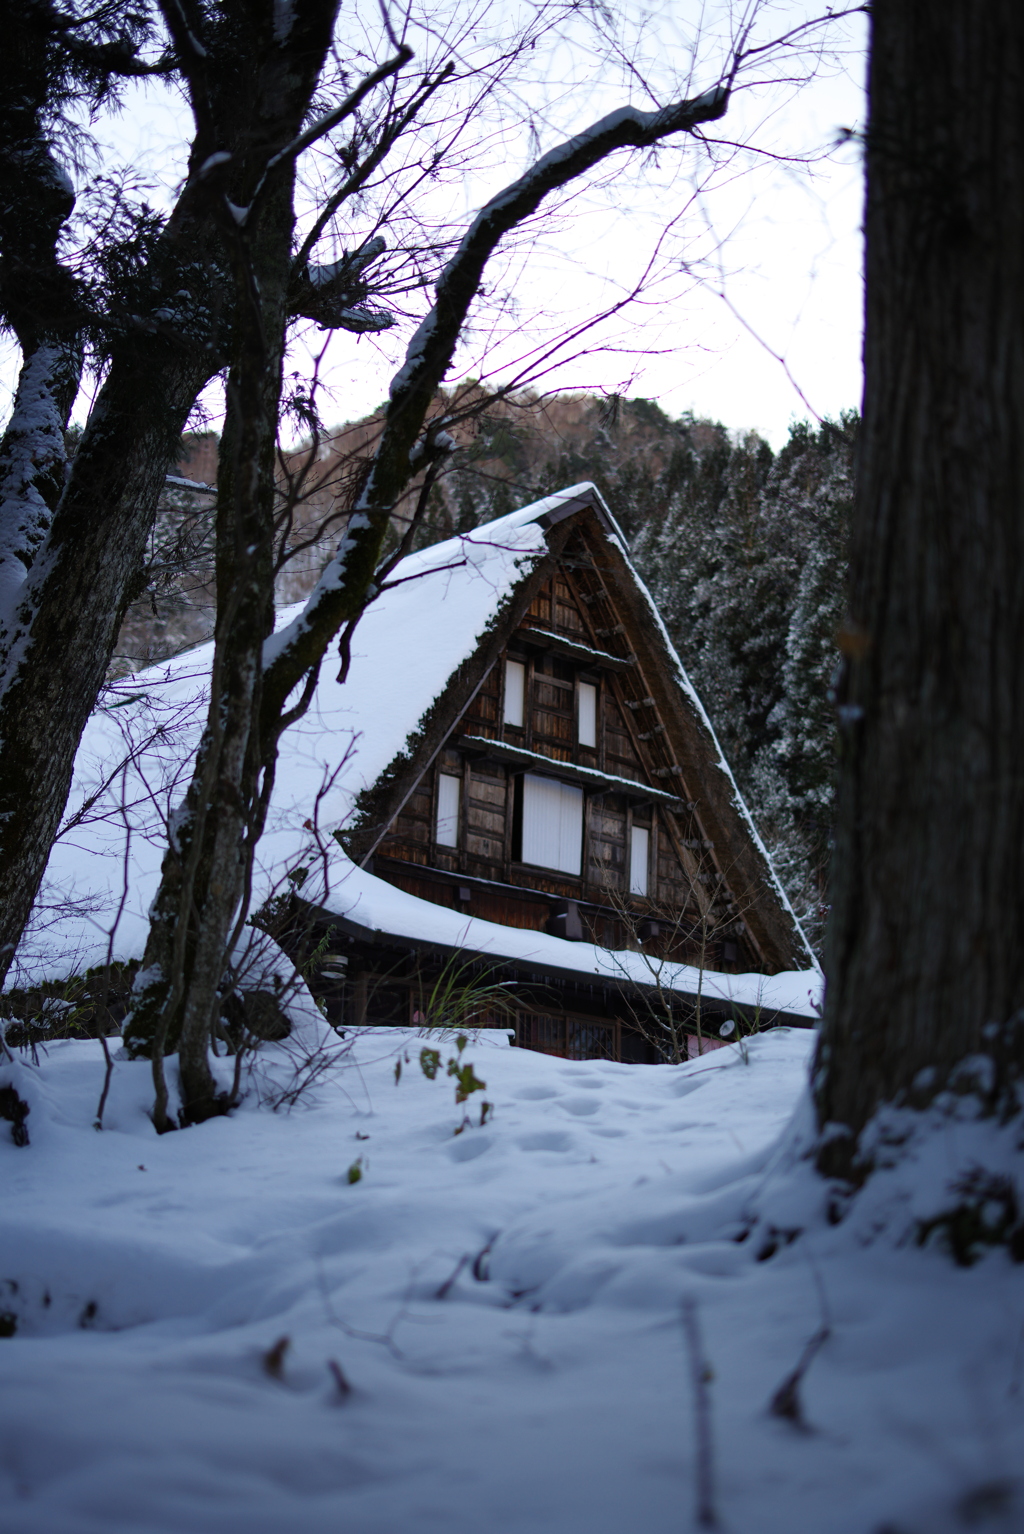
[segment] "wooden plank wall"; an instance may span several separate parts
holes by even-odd
[[[633,809],[625,797],[612,793],[587,797],[582,879],[513,862],[514,770],[496,762],[481,762],[449,745],[441,751],[376,850],[389,866],[385,876],[416,894],[508,926],[542,929],[551,917],[552,901],[529,900],[529,892],[588,903],[584,916],[594,941],[616,947],[624,946],[630,935],[608,904],[628,898],[630,834],[633,823],[650,828],[652,845],[650,898],[657,904],[678,914],[681,923],[673,938],[677,957],[723,965],[721,949],[698,941],[683,943],[684,927],[698,925],[709,896],[697,886],[714,882],[703,869],[702,840],[686,835],[687,826],[672,825],[665,810],[648,805]],[[581,673],[599,690],[599,729],[596,749],[576,746],[576,681],[581,672],[576,663],[525,644],[513,634],[507,652],[526,665],[527,707],[523,730],[502,724],[503,660],[490,671],[459,725],[456,733],[503,739],[556,760],[574,761],[632,781],[651,782],[639,751],[659,754],[663,730],[650,708],[642,678],[599,671]],[[540,590],[522,626],[546,629],[595,649],[626,643],[604,590],[588,601],[574,590],[573,577],[562,572]],[[435,845],[437,774],[456,774],[461,780],[461,822],[458,849]],[[417,865],[506,887],[503,891],[474,885],[470,891],[402,872],[398,865]],[[607,628],[595,628],[599,602]],[[521,898],[506,886],[522,887]]]

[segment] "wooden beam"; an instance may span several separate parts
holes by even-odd
[[[582,667],[596,670],[619,671],[630,670],[636,663],[634,656],[618,657],[604,651],[590,647],[544,629],[521,627],[510,636],[510,643],[520,642],[577,662]]]
[[[636,801],[660,803],[678,810],[685,806],[676,796],[638,781],[610,775],[572,762],[559,760],[500,741],[480,736],[463,735],[455,742],[459,749],[540,774],[576,784],[592,793],[616,793]]]

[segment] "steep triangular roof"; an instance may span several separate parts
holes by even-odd
[[[593,485],[577,485],[449,541],[409,556],[394,570],[354,631],[349,676],[343,685],[327,663],[308,714],[283,736],[272,806],[255,873],[255,899],[291,887],[286,876],[300,866],[309,870],[301,892],[314,903],[344,915],[356,903],[383,911],[398,908],[385,886],[366,872],[347,882],[352,867],[331,835],[339,831],[353,857],[363,862],[446,740],[451,737],[511,636],[544,627],[529,617],[537,592],[567,558],[586,559],[589,578],[601,582],[624,617],[622,634],[608,635],[599,643],[654,699],[666,731],[654,756],[639,767],[665,793],[688,798],[738,899],[766,972],[818,968],[736,787],[705,713],[648,594],[629,561],[623,537]],[[142,953],[148,906],[156,889],[167,815],[181,793],[204,714],[212,646],[206,645],[125,681],[89,724],[79,754],[64,835],[51,857],[47,884],[66,901],[36,945],[43,969],[55,973],[103,960],[110,917],[120,913],[112,951],[119,958]],[[507,946],[496,926],[484,946],[497,954]],[[416,900],[427,923],[443,919],[437,908]],[[281,612],[279,633],[302,609]],[[402,896],[402,923],[410,924],[409,896]],[[544,936],[571,954],[581,946]]]
[[[365,761],[358,773],[366,785],[356,797],[347,839],[352,854],[365,864],[446,741],[484,750],[481,739],[457,732],[482,684],[510,642],[538,643],[561,654],[615,669],[634,706],[650,701],[662,728],[626,738],[618,773],[651,786],[652,797],[686,802],[718,874],[732,892],[766,971],[802,969],[816,962],[771,864],[704,710],[650,596],[630,561],[622,534],[593,484],[580,484],[404,561],[358,631],[349,680],[374,742],[372,767]],[[388,700],[387,745],[373,718],[404,653],[411,669],[401,680],[403,695],[422,710],[415,724]],[[561,583],[561,624],[538,612],[537,596],[556,576]],[[515,752],[491,745],[490,750],[531,771],[557,770],[538,753]],[[586,784],[588,771],[561,763],[557,775]],[[403,721],[409,732],[386,762],[384,752],[397,742]]]

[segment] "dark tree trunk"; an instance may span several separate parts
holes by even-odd
[[[876,0],[873,10],[867,205],[866,381],[854,529],[850,619],[840,637],[846,663],[839,701],[843,753],[827,965],[829,992],[815,1081],[823,1169],[860,1178],[870,1167],[857,1157],[856,1138],[882,1103],[925,1105],[956,1076],[965,1083],[968,1057],[992,1058],[976,1083],[992,1109],[1024,1062],[1019,1018],[1024,1007],[1024,123],[1024,8],[1015,0]]]
[[[222,231],[226,208],[223,183],[204,174],[212,155],[231,165],[264,162],[276,122],[279,150],[300,127],[336,11],[336,0],[297,0],[288,36],[267,43],[276,14],[270,0],[256,9],[246,0],[225,0],[207,11],[192,0],[167,6],[170,29],[187,65],[199,72],[202,107],[191,152],[189,181],[153,253],[115,315],[102,317],[112,347],[109,371],[63,489],[63,448],[58,423],[65,419],[73,391],[57,373],[62,358],[73,359],[83,316],[77,285],[59,263],[57,238],[74,200],[29,112],[26,126],[0,111],[0,127],[20,134],[13,148],[0,144],[0,296],[25,350],[26,376],[49,376],[43,433],[36,421],[28,515],[6,491],[24,479],[25,435],[15,418],[0,451],[0,794],[0,981],[6,973],[35,898],[65,803],[80,737],[104,679],[125,609],[133,597],[158,499],[177,452],[183,427],[201,387],[225,364],[232,323],[233,283]],[[39,40],[30,36],[18,58],[30,83]],[[36,118],[46,84],[37,82]]]
[[[115,362],[75,462],[72,477],[48,527],[42,557],[33,563],[15,604],[4,638],[0,700],[0,977],[5,974],[35,898],[65,804],[81,734],[104,679],[125,607],[133,596],[152,519],[188,413],[209,372],[209,361],[177,356],[155,357],[155,347],[143,346]]]
[[[254,98],[264,105],[261,137],[249,161],[224,168],[233,208],[248,210],[238,226],[224,231],[235,269],[235,330],[225,435],[218,485],[218,616],[208,721],[185,803],[175,815],[131,1019],[124,1034],[129,1047],[152,1056],[156,1094],[153,1118],[158,1132],[172,1128],[161,1058],[177,1048],[181,1072],[183,1122],[197,1122],[229,1105],[217,1097],[206,1049],[225,976],[230,977],[232,925],[245,918],[251,853],[262,831],[280,735],[294,714],[308,703],[326,647],[343,623],[355,622],[368,601],[394,504],[420,465],[445,456],[452,444],[438,423],[421,437],[428,408],[449,365],[488,259],[504,236],[537,208],[547,193],[586,172],[618,148],[645,146],[724,115],[729,91],[721,85],[692,102],[675,103],[657,113],[618,113],[548,155],[483,209],[440,277],[436,303],[409,346],[406,364],[393,382],[385,426],[338,552],[303,614],[282,637],[274,660],[264,668],[262,651],[273,622],[273,471],[284,335],[290,293],[291,163],[286,154],[307,107],[296,70],[286,92],[267,90],[260,63],[252,70]],[[316,25],[324,22],[320,58],[329,42],[333,0],[306,1],[308,92],[316,86]],[[410,54],[404,49],[356,88],[358,95],[403,66]],[[262,29],[250,28],[249,44],[273,61],[269,12]],[[202,65],[191,82],[197,127],[203,128]],[[287,698],[302,683],[304,692],[292,711],[286,711]]]
[[[161,1060],[163,1053],[178,1049],[184,1121],[196,1123],[223,1109],[208,1061],[208,1040],[220,1003],[219,989],[231,956],[231,930],[243,898],[249,851],[262,831],[259,728],[263,645],[273,628],[274,467],[292,237],[291,176],[263,209],[262,234],[254,241],[240,235],[236,262],[239,296],[218,479],[217,542],[217,620],[208,719],[186,800],[177,813],[151,921],[143,967],[148,980],[138,995],[127,1039],[155,1041],[156,1128],[169,1128]]]
[[[81,734],[103,682],[122,617],[141,568],[147,534],[188,413],[209,372],[208,362],[172,356],[157,360],[149,347],[138,347],[131,359],[115,362],[74,465],[73,476],[55,514],[44,555],[31,569],[8,651],[0,710],[0,976],[6,972],[38,889],[65,804]]]
[[[244,899],[250,852],[261,832],[265,798],[258,789],[265,758],[260,738],[264,643],[273,629],[275,466],[282,366],[292,278],[294,158],[289,152],[307,114],[333,30],[337,0],[306,0],[293,14],[290,59],[278,40],[275,8],[250,9],[243,31],[251,95],[260,124],[259,135],[211,192],[234,279],[234,321],[225,424],[219,461],[217,509],[217,617],[209,712],[189,790],[175,817],[152,914],[140,985],[126,1035],[129,1045],[152,1053],[156,1094],[154,1122],[159,1132],[171,1128],[161,1057],[176,1048],[179,1056],[183,1122],[200,1122],[223,1109],[208,1060],[208,1040],[221,1002],[220,987],[231,958],[233,928]],[[202,137],[207,107],[200,68],[191,79],[197,128]],[[230,208],[249,210],[239,223]]]
[[[164,478],[178,451],[181,432],[199,390],[221,364],[222,277],[211,258],[211,234],[194,187],[187,186],[141,280],[122,296],[119,315],[99,315],[87,290],[62,260],[59,239],[76,197],[48,142],[47,118],[64,76],[50,8],[31,4],[11,20],[9,69],[0,98],[0,310],[22,346],[23,363],[15,407],[0,447],[0,982],[6,974],[40,884],[66,799],[80,737],[103,682],[125,607],[133,596]],[[92,323],[109,344],[109,370],[67,478],[63,431],[78,388],[84,326]]]

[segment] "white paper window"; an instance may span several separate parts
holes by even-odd
[[[597,689],[595,685],[581,682],[578,688],[578,739],[581,746],[597,748]]]
[[[436,841],[440,846],[457,847],[458,843],[460,796],[461,779],[449,774],[440,774],[438,778]]]
[[[648,892],[648,874],[650,833],[647,828],[634,825],[631,831],[630,864],[630,894],[645,896]]]
[[[525,699],[525,664],[508,659],[505,664],[504,722],[519,728],[524,727]]]
[[[545,777],[525,774],[523,783],[522,858],[525,862],[579,876],[581,867],[583,812],[583,790]]]

